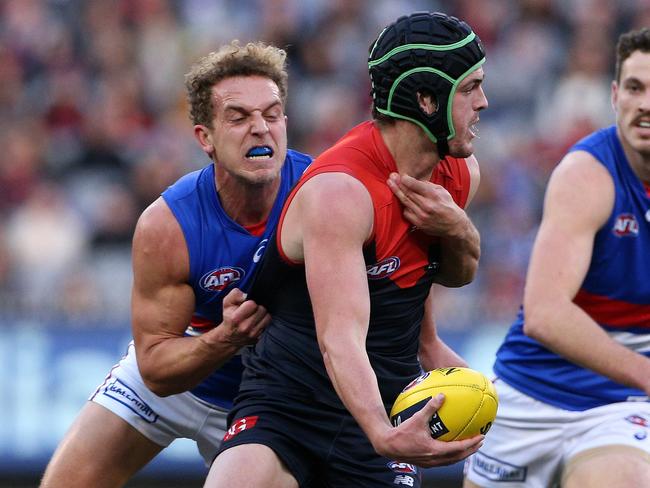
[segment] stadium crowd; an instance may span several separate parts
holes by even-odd
[[[451,294],[441,289],[436,303],[439,327],[458,330],[480,324],[509,324],[519,304],[527,260],[540,216],[542,194],[550,171],[571,143],[597,128],[614,122],[608,98],[616,37],[626,29],[650,25],[650,2],[643,0],[163,0],[0,0],[0,289],[0,302],[5,317],[91,326],[95,323],[128,324],[131,275],[130,248],[136,217],[178,176],[210,163],[194,141],[181,79],[193,60],[232,40],[262,40],[288,49],[291,93],[288,104],[290,146],[315,156],[368,114],[367,49],[379,26],[413,10],[439,10],[465,18],[479,34],[487,51],[485,90],[491,107],[481,114],[480,137],[475,146],[482,173],[481,187],[469,211],[482,237],[482,257],[476,282]]]

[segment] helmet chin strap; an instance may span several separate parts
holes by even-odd
[[[449,154],[449,147],[447,139],[442,137],[439,137],[437,141],[437,145],[438,155],[441,160]]]

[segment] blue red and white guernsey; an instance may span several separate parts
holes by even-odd
[[[595,235],[592,259],[585,279],[574,301],[594,319],[614,340],[631,349],[650,357],[650,198],[647,190],[629,165],[614,126],[597,131],[571,147],[571,151],[586,151],[607,168],[613,179],[615,187],[615,201],[613,211],[605,224]],[[633,401],[649,401],[644,392],[613,382],[605,377],[565,360],[523,333],[524,314],[521,309],[497,355],[494,370],[497,376],[529,396],[567,410],[580,411],[616,402]]]
[[[439,261],[439,239],[415,230],[403,216],[403,208],[386,183],[391,172],[397,172],[396,163],[373,122],[367,121],[352,129],[332,147],[319,156],[305,173],[285,204],[285,210],[298,189],[313,176],[328,172],[341,172],[349,174],[364,184],[370,195],[374,206],[373,234],[363,248],[370,296],[370,319],[366,342],[369,359],[376,375],[384,404],[389,408],[405,385],[421,373],[417,357],[421,321],[423,316],[425,299],[430,290]],[[242,398],[259,395],[262,389],[283,396],[293,395],[313,404],[325,405],[340,410],[345,410],[332,386],[317,343],[312,309],[306,282],[304,263],[293,263],[282,251],[279,242],[282,219],[275,236],[271,241],[250,296],[265,306],[272,316],[272,321],[254,348],[246,351],[244,357],[246,368],[240,392]],[[446,188],[459,206],[464,207],[469,194],[470,176],[465,159],[447,157],[434,168],[431,181]],[[341,279],[345,279],[345,269],[340,269]]]
[[[265,226],[260,233],[252,233],[231,219],[222,208],[215,186],[214,164],[185,175],[163,192],[162,196],[181,226],[189,252],[190,268],[189,284],[193,287],[196,299],[195,311],[190,325],[186,331],[186,335],[198,335],[219,325],[222,320],[222,301],[229,291],[236,287],[247,292],[270,235],[275,229],[285,200],[292,188],[311,161],[311,157],[289,149],[281,173],[281,186]],[[238,390],[242,371],[241,357],[236,355],[190,392],[194,395],[212,404],[229,409]]]

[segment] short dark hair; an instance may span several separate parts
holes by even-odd
[[[630,31],[621,35],[619,38],[617,45],[616,57],[615,78],[616,82],[620,82],[621,68],[624,61],[632,55],[635,51],[650,52],[650,28],[645,27],[638,30]]]

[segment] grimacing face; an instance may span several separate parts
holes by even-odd
[[[484,73],[482,68],[478,68],[467,76],[461,83],[453,96],[452,119],[456,133],[454,137],[449,141],[449,151],[451,156],[456,157],[469,157],[473,152],[473,145],[472,141],[477,135],[473,127],[479,120],[479,111],[488,107],[488,102],[482,87],[482,83],[484,78]]]
[[[213,87],[213,98],[214,110],[213,129],[205,128],[207,145],[203,145],[205,151],[209,153],[217,166],[217,178],[233,178],[244,184],[255,185],[263,185],[275,181],[279,174],[286,156],[287,148],[286,118],[279,89],[275,83],[268,78],[260,76],[237,76],[222,80]]]
[[[616,115],[618,133],[627,152],[633,151],[645,159],[650,159],[650,52],[644,52],[636,50],[621,64],[620,81],[612,83],[612,102]]]

